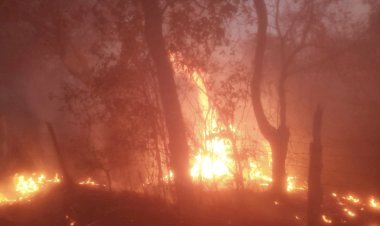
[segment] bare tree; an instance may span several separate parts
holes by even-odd
[[[277,82],[278,108],[278,126],[272,125],[265,114],[261,99],[261,85],[263,77],[263,72],[264,58],[267,40],[268,15],[265,1],[261,0],[255,0],[254,3],[256,9],[258,21],[258,26],[254,64],[255,67],[251,82],[251,95],[252,103],[258,126],[265,139],[269,141],[272,151],[272,173],[273,181],[272,188],[275,193],[280,194],[286,190],[286,167],[285,163],[288,150],[288,146],[290,133],[287,123],[286,83],[287,80],[291,74],[291,67],[294,63],[298,55],[306,48],[312,45],[308,42],[311,36],[310,35],[314,22],[313,1],[302,1],[294,12],[288,12],[286,25],[280,25],[280,1],[276,1],[274,9],[275,14],[274,18],[276,37],[274,37],[279,43],[279,57],[280,61],[279,74]]]

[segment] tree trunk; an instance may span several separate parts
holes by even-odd
[[[159,92],[164,114],[168,134],[170,155],[170,164],[173,170],[178,201],[182,202],[186,200],[190,200],[191,187],[191,183],[189,171],[189,151],[185,131],[185,127],[174,79],[174,72],[165,47],[165,43],[162,31],[162,22],[161,13],[158,0],[141,0],[145,21],[145,31],[146,39],[149,51],[156,68],[157,79],[159,86]]]
[[[308,226],[315,226],[320,225],[321,221],[321,213],[322,195],[323,195],[321,183],[322,159],[321,131],[322,123],[322,109],[318,106],[315,113],[314,117],[313,130],[313,141],[310,145],[310,160],[308,182],[308,207],[307,211],[308,215]]]
[[[276,135],[272,141],[270,141],[270,144],[272,152],[272,180],[273,178],[272,191],[276,194],[281,194],[285,192],[287,184],[286,177],[286,167],[285,162],[286,164],[287,149],[289,137],[289,133],[287,127],[281,127],[277,131]]]
[[[61,170],[63,178],[62,181],[62,183],[66,188],[71,189],[73,186],[73,181],[68,171],[67,166],[65,163],[65,161],[62,155],[62,152],[58,143],[57,137],[56,136],[55,131],[51,123],[46,123],[47,125],[48,130],[51,136],[58,161],[59,166]]]
[[[268,23],[266,6],[264,0],[254,0],[254,5],[256,10],[258,23],[257,40],[254,63],[254,72],[252,77],[250,86],[251,90],[251,99],[257,123],[260,130],[265,139],[270,143],[272,154],[272,176],[273,180],[272,187],[274,194],[282,195],[286,190],[286,171],[285,164],[287,153],[289,137],[289,131],[286,125],[286,98],[284,88],[287,75],[285,71],[282,73],[280,78],[278,92],[279,100],[280,124],[278,128],[276,128],[270,124],[265,114],[261,100],[261,89],[260,89],[263,76],[263,66],[267,35],[267,29]]]

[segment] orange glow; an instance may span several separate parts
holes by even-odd
[[[23,175],[20,175],[16,174],[14,178],[15,184],[15,191],[19,193],[20,194],[19,199],[21,199],[33,194],[37,192],[42,188],[48,184],[54,183],[58,183],[61,181],[57,174],[54,178],[52,178],[48,179],[44,174],[40,174],[38,177],[36,174],[32,174],[32,175],[28,177]]]
[[[343,210],[348,216],[354,218],[352,217],[356,217],[356,213],[355,213],[352,211],[346,208],[343,209]]]
[[[37,174],[38,173],[34,173],[27,175],[15,174],[13,181],[13,191],[7,193],[7,195],[0,193],[0,204],[11,204],[15,202],[24,200],[29,201],[34,195],[48,187],[54,184],[59,184],[61,181],[61,177],[57,174],[53,177],[49,177],[43,173]],[[96,182],[90,178],[86,178],[88,179],[78,182],[78,185],[95,186],[106,186]]]
[[[380,210],[380,202],[378,201],[373,197],[372,196],[369,200],[369,206],[374,209],[379,210]]]
[[[352,203],[356,204],[360,203],[360,199],[352,195],[349,195],[342,198]]]
[[[332,222],[332,218],[331,220],[328,216],[324,215],[321,215],[321,217],[324,223],[329,224],[333,223]]]
[[[101,184],[99,184],[92,179],[90,176],[89,178],[88,178],[85,180],[80,181],[78,184],[81,185],[98,186],[101,186]]]
[[[191,160],[190,173],[193,181],[205,183],[214,182],[222,185],[218,187],[224,187],[234,181],[236,170],[236,162],[233,156],[239,151],[233,150],[231,138],[218,135],[226,131],[237,135],[240,131],[233,125],[224,125],[219,122],[219,116],[217,111],[210,101],[207,87],[205,81],[205,73],[191,69],[185,65],[181,64],[182,59],[180,54],[170,53],[170,59],[174,69],[177,74],[183,74],[187,75],[192,84],[195,89],[195,93],[197,96],[197,104],[200,111],[200,123],[194,125],[198,139],[199,147],[193,147],[193,156]],[[257,159],[248,159],[247,169],[243,169],[243,182],[268,189],[272,183],[272,177],[265,172],[271,171],[263,168]],[[260,160],[270,167],[272,162],[271,153],[271,149],[269,143],[261,140],[259,148],[266,153],[265,158]],[[287,176],[287,191],[290,192],[306,190],[306,187],[297,185],[295,176]],[[163,180],[167,181],[168,177]]]

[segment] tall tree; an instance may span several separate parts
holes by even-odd
[[[258,126],[261,132],[270,144],[272,151],[272,171],[273,183],[272,188],[275,193],[283,193],[286,189],[286,169],[285,164],[288,148],[290,133],[287,123],[287,113],[286,82],[293,72],[292,67],[298,59],[297,57],[308,47],[316,45],[318,32],[321,28],[321,24],[315,23],[314,16],[314,10],[315,6],[313,1],[302,1],[289,6],[280,5],[280,0],[275,1],[274,12],[274,35],[273,39],[278,42],[279,50],[278,55],[279,63],[277,85],[276,89],[278,98],[278,121],[277,126],[272,125],[265,114],[263,105],[261,101],[261,91],[260,87],[262,82],[263,76],[264,55],[266,47],[267,38],[268,16],[266,4],[263,0],[254,0],[258,21],[258,26],[255,57],[254,64],[255,70],[251,82],[251,98]],[[285,18],[281,18],[281,8],[286,8]],[[317,6],[321,8],[329,4],[321,4]],[[281,24],[280,20],[285,22]]]
[[[272,188],[275,193],[280,193],[284,190],[286,181],[285,168],[285,161],[289,136],[289,131],[284,123],[280,123],[278,129],[271,125],[265,114],[261,99],[261,91],[260,87],[263,79],[263,69],[265,49],[266,49],[267,35],[268,18],[266,5],[264,0],[254,0],[254,3],[257,15],[258,25],[255,56],[254,63],[254,70],[250,85],[251,91],[251,97],[253,108],[259,128],[264,137],[269,141],[272,151],[272,171],[273,183]],[[286,106],[281,106],[281,105],[285,105],[283,94],[284,96],[284,88],[281,84],[278,90],[279,92],[280,104],[281,108]],[[285,117],[285,114],[281,114],[281,117]]]
[[[174,177],[177,194],[179,202],[183,202],[189,199],[191,183],[189,172],[189,150],[185,131],[185,127],[177,92],[174,77],[174,72],[170,62],[168,53],[166,49],[162,29],[162,13],[157,0],[142,0],[142,6],[144,14],[145,24],[145,31],[146,39],[149,51],[156,68],[156,76],[159,86],[160,99],[162,104],[168,134],[170,155],[171,155],[171,165],[174,171]]]

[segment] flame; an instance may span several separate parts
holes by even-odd
[[[19,199],[22,199],[31,195],[37,192],[42,189],[42,188],[48,184],[54,183],[58,183],[61,181],[57,174],[53,178],[49,179],[43,174],[38,175],[38,177],[35,173],[28,177],[23,175],[20,175],[16,174],[14,178],[15,184],[15,191],[19,193],[20,194]]]
[[[193,124],[197,140],[200,145],[192,148],[192,157],[189,172],[194,182],[205,184],[214,183],[218,183],[218,188],[223,188],[229,186],[234,182],[236,171],[236,154],[239,150],[234,150],[235,146],[232,142],[230,136],[222,136],[225,132],[232,133],[234,137],[239,137],[240,130],[234,125],[226,125],[220,122],[218,112],[209,99],[209,93],[205,81],[207,74],[192,69],[180,63],[184,61],[181,55],[173,53],[169,56],[176,74],[188,75],[189,79],[195,88],[195,92],[197,96],[197,102],[200,112],[200,119]],[[244,159],[245,163],[242,170],[243,182],[247,185],[266,189],[273,183],[273,179],[270,174],[272,163],[272,153],[270,145],[266,140],[259,140],[257,148],[261,150],[262,155],[253,157],[249,156]],[[345,196],[332,192],[331,195],[342,210],[344,214],[351,218],[355,218],[358,214],[349,209],[355,204],[355,208],[363,206],[361,199],[351,194]],[[293,175],[288,175],[286,179],[286,192],[307,191],[307,184]],[[380,203],[373,198],[367,203],[371,208],[380,209]],[[332,219],[326,215],[321,215],[322,221],[327,224],[333,224]],[[168,181],[173,178],[171,171],[168,175],[164,177],[164,181]],[[281,204],[276,200],[272,202],[276,206]],[[295,215],[296,220],[300,220],[299,216]]]
[[[90,177],[88,177],[88,178],[77,183],[80,185],[84,185],[95,186],[105,186],[103,185],[102,185],[96,182]]]
[[[380,202],[375,199],[374,197],[370,197],[369,202],[368,202],[370,207],[377,210],[380,210]]]
[[[297,190],[301,191],[305,191],[307,189],[306,186],[301,186],[296,184],[296,177],[294,176],[288,176],[287,179],[287,190],[288,192],[292,192]]]
[[[348,195],[341,198],[344,199],[352,203],[356,204],[360,203],[360,199],[352,195]]]
[[[0,193],[0,204],[11,204],[15,202],[25,200],[29,201],[35,195],[43,190],[47,187],[52,185],[61,183],[61,177],[57,174],[53,177],[49,177],[42,173],[36,174],[38,173],[34,173],[27,175],[23,175],[16,173],[13,179],[13,191],[8,195]],[[106,186],[101,184],[100,184],[95,181],[91,178],[86,178],[88,179],[78,182],[78,185],[93,186]]]
[[[343,210],[348,216],[352,218],[355,217],[356,217],[356,213],[351,210],[350,210],[346,208],[343,209]]]
[[[196,92],[198,106],[200,110],[200,123],[195,125],[197,135],[201,144],[200,147],[195,147],[193,151],[193,157],[191,161],[190,174],[193,181],[205,183],[212,182],[217,182],[222,185],[231,184],[236,173],[236,162],[233,156],[239,151],[232,148],[232,140],[228,137],[224,137],[217,135],[226,131],[235,135],[239,133],[238,129],[233,125],[221,125],[219,122],[219,116],[209,99],[209,95],[207,87],[205,83],[205,73],[191,69],[185,65],[180,63],[183,61],[181,54],[175,53],[170,53],[170,59],[174,69],[177,74],[187,74],[192,82]],[[248,169],[244,169],[243,175],[243,181],[252,184],[253,181],[256,186],[267,188],[272,184],[272,177],[266,173],[257,160],[248,159]],[[268,142],[262,140],[260,147],[266,154],[266,158],[261,160],[270,167],[272,162],[271,149]],[[287,176],[287,191],[292,192],[298,190],[306,190],[306,187],[297,185],[295,176]]]
[[[190,173],[194,180],[199,179],[197,178],[209,180],[214,179],[219,179],[222,177],[227,177],[231,178],[232,174],[230,171],[228,166],[230,162],[230,160],[227,154],[227,146],[222,139],[213,139],[208,141],[207,140],[207,145],[209,152],[202,155],[199,153],[195,156],[193,165],[190,171]]]
[[[321,217],[324,223],[325,222],[327,224],[331,224],[332,223],[332,219],[325,215],[321,215]]]

